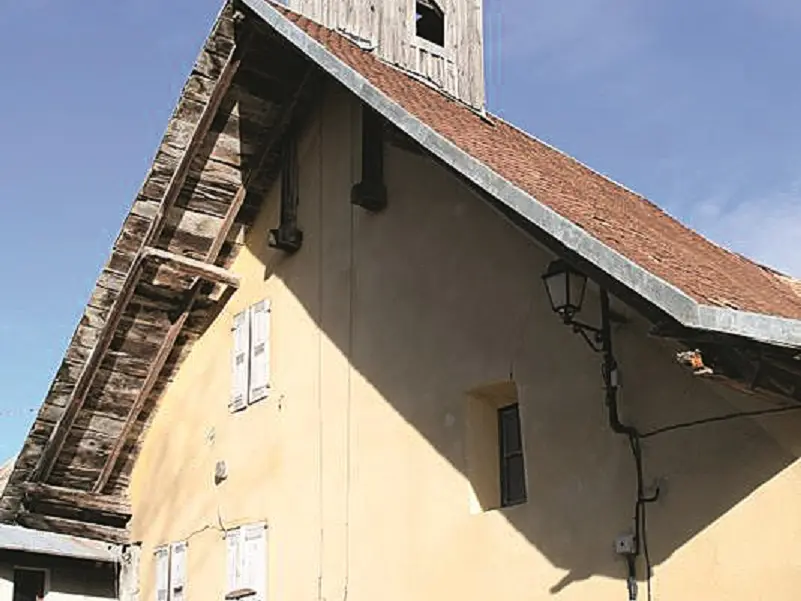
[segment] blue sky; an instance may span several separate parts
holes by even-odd
[[[719,242],[801,278],[801,101],[801,4],[795,0],[653,0],[486,0],[489,107],[492,111],[648,197],[679,218]],[[0,0],[1,55],[0,144],[0,230],[5,250],[0,256],[0,460],[16,452],[48,387],[95,280],[150,161],[189,69],[221,3],[217,0],[141,0],[65,2]]]

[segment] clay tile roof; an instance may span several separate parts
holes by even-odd
[[[492,115],[481,115],[414,78],[381,61],[340,34],[276,5],[286,17],[340,60],[360,74],[407,111],[499,175],[644,269],[672,285],[702,304],[801,320],[801,294],[787,278],[717,245],[685,226],[648,200],[603,176],[572,158]]]

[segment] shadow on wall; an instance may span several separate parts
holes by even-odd
[[[392,147],[387,158],[389,209],[375,216],[350,207],[348,188],[325,187],[322,232],[308,231],[303,253],[320,253],[321,271],[316,278],[296,268],[300,255],[275,262],[261,235],[250,236],[251,251],[276,268],[273,275],[280,278],[362,377],[455,469],[468,476],[464,443],[446,424],[449,416],[467,420],[466,392],[480,385],[509,379],[510,370],[519,388],[528,470],[528,503],[503,511],[508,521],[554,565],[567,571],[563,579],[550,585],[551,593],[596,575],[623,579],[626,570],[612,552],[615,537],[632,529],[635,492],[634,467],[626,439],[610,432],[604,405],[599,359],[550,312],[540,278],[550,258],[436,166],[409,152]],[[661,483],[663,499],[649,507],[650,560],[657,566],[799,457],[782,447],[753,421],[736,421],[708,428],[682,430],[644,442],[646,484]],[[621,396],[623,418],[643,430],[732,411],[732,404],[764,409],[766,403],[696,380],[673,361],[673,346],[647,337],[647,327],[633,314],[629,323],[615,329],[617,352],[625,378]],[[344,256],[334,242],[345,240],[353,227],[352,256]],[[300,212],[308,227],[310,211],[320,210],[307,196]],[[784,415],[783,419],[798,431],[799,419]],[[590,296],[586,305],[597,305],[597,296]],[[411,483],[396,479],[399,490]]]
[[[464,479],[470,479],[465,433],[470,415],[467,391],[512,377],[518,388],[527,470],[528,503],[499,511],[511,525],[554,566],[567,572],[563,579],[543,585],[554,594],[589,577],[625,578],[625,568],[612,552],[616,536],[631,530],[635,496],[634,467],[626,439],[609,430],[604,403],[599,359],[551,313],[540,278],[551,258],[471,194],[442,169],[412,152],[390,146],[386,159],[389,206],[382,214],[370,215],[350,205],[351,161],[349,153],[334,151],[346,126],[323,123],[313,150],[322,156],[301,162],[301,168],[321,171],[301,178],[300,226],[305,230],[305,246],[294,256],[281,256],[267,248],[267,229],[254,228],[245,243],[266,267],[265,278],[278,277],[367,385],[352,402],[358,409],[384,401]],[[649,507],[650,559],[656,567],[799,458],[792,445],[780,445],[753,421],[736,421],[704,429],[683,430],[644,442],[646,485],[660,480],[665,492],[660,501]],[[730,412],[733,404],[761,408],[765,404],[698,381],[673,361],[672,346],[647,337],[647,327],[634,315],[613,333],[623,374],[621,405],[624,420],[645,431],[665,425]],[[351,503],[375,509],[386,496],[454,507],[451,488],[408,471],[391,478],[377,472],[374,454],[387,460],[384,471],[407,460],[391,454],[408,452],[379,434],[353,441],[353,459],[360,478]],[[361,434],[381,425],[353,411],[351,429]],[[215,500],[210,495],[190,505],[200,519],[214,510]],[[789,439],[801,440],[798,417],[775,418],[792,425]],[[588,296],[586,321],[594,323],[597,297]],[[376,514],[353,512],[351,528]],[[463,511],[470,511],[466,493]]]
[[[5,582],[7,587],[13,588],[15,570],[42,570],[46,572],[45,582],[47,589],[47,598],[58,598],[62,596],[77,599],[117,599],[117,578],[118,570],[115,565],[85,560],[10,551],[0,551],[0,589]]]

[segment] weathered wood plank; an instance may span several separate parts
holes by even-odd
[[[159,249],[150,248],[145,251],[145,256],[150,260],[159,261],[163,261],[173,265],[177,269],[193,276],[199,277],[207,281],[211,282],[224,284],[238,289],[240,282],[240,278],[236,274],[212,264],[196,260]]]
[[[111,369],[126,376],[143,377],[146,375],[149,363],[146,360],[139,357],[129,355],[123,352],[108,350],[100,368]]]
[[[158,214],[158,205],[160,201],[148,198],[140,194],[138,195],[131,208],[130,213],[146,219],[151,220]]]
[[[192,305],[200,293],[200,285],[196,284],[186,300],[186,308],[172,325],[159,350],[142,388],[137,395],[126,420],[104,465],[93,490],[100,493],[105,487],[111,474],[115,467],[120,453],[125,442],[130,434],[135,419],[141,411],[144,403],[148,399],[184,325],[189,316]]]
[[[108,288],[98,283],[93,290],[86,307],[92,307],[101,311],[109,311],[117,297],[119,292],[116,290]]]
[[[137,252],[142,245],[154,219],[131,213],[124,222],[120,233],[114,244],[115,248],[122,251]]]
[[[104,269],[98,278],[97,285],[109,290],[119,293],[122,289],[126,279],[126,275],[108,271]]]
[[[130,502],[115,496],[101,495],[52,486],[38,483],[27,483],[23,488],[27,497],[46,503],[72,505],[87,510],[119,515],[123,518],[130,518],[131,514]]]
[[[50,478],[48,484],[65,488],[90,492],[99,472],[100,467],[91,467],[71,466],[59,460]],[[111,487],[105,492],[109,494],[120,495],[125,495],[130,482],[129,474],[119,473]]]
[[[52,404],[48,399],[41,407],[36,419],[41,422],[47,424],[55,425],[63,414],[65,407]]]
[[[134,264],[136,257],[136,253],[131,251],[127,251],[119,249],[113,249],[110,257],[106,264],[106,269],[113,272],[125,275],[130,271]]]
[[[160,349],[145,383],[130,411],[123,431],[117,439],[92,490],[99,493],[105,489],[137,420],[152,392],[191,312],[193,305],[200,293],[200,282],[197,282],[189,294],[183,311],[170,329]],[[262,160],[274,152],[292,122],[297,105],[310,84],[314,73],[311,69],[307,69],[302,80],[279,122],[265,143],[262,158],[255,166],[253,172],[246,177],[234,198],[205,259],[206,263],[215,263],[247,195],[247,183],[260,169]]]
[[[75,468],[99,469],[105,457],[107,457],[114,444],[114,435],[109,435],[93,430],[83,428],[73,427],[66,441],[58,463],[66,471]]]
[[[129,535],[125,529],[88,523],[81,521],[42,515],[24,511],[18,514],[17,521],[20,525],[33,529],[54,532],[67,535],[80,537],[118,544],[128,543]]]
[[[93,351],[85,365],[72,392],[72,397],[62,418],[54,429],[43,454],[39,465],[33,475],[33,480],[46,480],[67,438],[70,429],[85,400],[86,395],[90,389],[99,366],[106,351],[114,340],[116,327],[130,299],[133,295],[138,279],[141,274],[139,268],[134,268],[130,278],[126,280],[124,289],[116,300]]]
[[[184,87],[182,94],[182,100],[196,103],[202,105],[206,103],[212,92],[217,81],[193,70],[188,79]],[[186,141],[188,144],[188,137]]]
[[[247,39],[244,42],[232,47],[226,58],[222,59],[220,70],[217,76],[211,76],[218,81],[208,101],[203,110],[188,145],[180,157],[166,189],[156,218],[153,222],[153,226],[145,239],[145,245],[150,246],[158,239],[165,224],[165,218],[169,213],[180,193],[196,155],[203,145],[222,101],[230,86],[241,64],[242,59],[247,47]],[[203,52],[200,59],[213,56],[207,52]],[[162,145],[163,152],[168,152],[168,145]]]
[[[124,416],[111,415],[107,412],[117,405],[121,405],[123,401],[118,401],[115,403],[105,403],[102,412],[100,407],[93,407],[81,413],[74,423],[73,429],[84,429],[88,431],[101,433],[106,436],[113,437],[119,434],[122,430],[124,423]]]

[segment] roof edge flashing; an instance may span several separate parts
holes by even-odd
[[[696,328],[709,331],[735,335],[774,345],[797,349],[801,349],[801,321],[792,319],[705,305],[699,305]]]
[[[801,348],[801,321],[702,305],[678,288],[646,270],[588,233],[459,148],[388,97],[365,77],[346,64],[282,14],[266,0],[241,0],[251,11],[323,69],[397,127],[465,177],[511,208],[585,259],[687,327],[735,335],[780,346]]]

